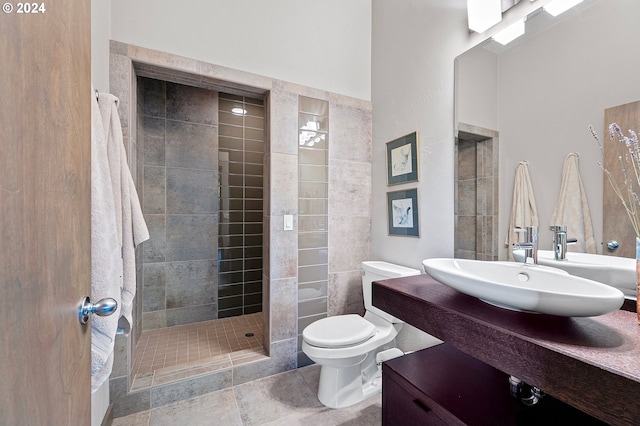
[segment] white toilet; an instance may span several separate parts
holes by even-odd
[[[313,361],[321,366],[318,399],[326,406],[332,408],[343,408],[354,404],[369,396],[381,391],[381,378],[378,363],[402,355],[407,352],[441,343],[442,342],[407,324],[372,305],[372,282],[382,280],[421,274],[419,270],[379,261],[362,262],[362,279],[364,302],[366,312],[364,317],[353,314],[328,317],[312,323],[303,330],[302,351]],[[408,343],[405,348],[397,348],[396,338]]]

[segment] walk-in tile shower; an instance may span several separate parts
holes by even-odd
[[[142,115],[142,139],[143,175],[142,206],[152,236],[143,253],[143,329],[148,330],[259,312],[262,306],[262,269],[263,165],[265,138],[265,115],[263,101],[154,79],[140,77],[138,102]]]

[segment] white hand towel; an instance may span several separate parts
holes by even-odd
[[[596,253],[596,242],[594,238],[593,228],[586,193],[583,186],[579,170],[579,154],[575,153],[569,153],[564,162],[561,188],[558,201],[550,221],[550,226],[559,225],[563,225],[567,226],[567,237],[577,239],[577,244],[568,246],[568,250],[587,253]]]
[[[149,232],[143,217],[137,192],[131,175],[123,142],[123,134],[117,108],[119,100],[115,96],[108,94],[100,94],[99,104],[104,126],[107,133],[107,141],[109,162],[114,191],[117,216],[118,235],[122,244],[123,272],[123,277],[121,293],[121,317],[127,321],[119,324],[127,333],[132,325],[132,303],[136,293],[136,273],[135,250],[138,244],[149,239]]]
[[[92,108],[92,154],[92,203],[92,227],[97,226],[92,231],[92,267],[100,262],[101,257],[108,257],[110,267],[92,270],[92,278],[96,273],[96,285],[92,285],[92,301],[95,302],[105,297],[110,297],[118,301],[118,309],[113,315],[105,317],[92,316],[92,391],[98,389],[111,373],[113,364],[113,352],[116,332],[119,325],[128,331],[131,326],[132,302],[136,292],[136,274],[135,247],[150,237],[144,220],[135,186],[128,166],[121,125],[117,110],[118,99],[114,96],[106,93],[101,93],[97,102],[93,95]],[[93,215],[94,211],[101,222],[96,226]],[[97,257],[94,261],[94,235],[96,239],[95,253]],[[108,244],[108,247],[100,250],[99,244]],[[93,186],[98,185],[94,196]],[[127,321],[118,321],[123,318]]]
[[[513,201],[510,221],[505,243],[508,247],[508,258],[513,261],[512,244],[521,241],[522,235],[513,231],[516,228],[524,228],[528,226],[538,226],[538,218],[536,205],[528,170],[528,162],[522,161],[517,164],[514,182]]]
[[[101,299],[109,297],[115,299],[118,304],[117,312],[107,318],[94,315],[91,319],[91,336],[92,358],[91,368],[92,382],[92,390],[97,389],[110,375],[114,342],[120,310],[120,289],[122,285],[122,269],[121,246],[116,232],[116,214],[113,190],[108,162],[106,137],[97,101],[92,91],[91,114],[92,123],[91,148],[91,272],[92,279],[91,300],[94,304]]]

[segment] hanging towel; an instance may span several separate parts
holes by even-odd
[[[528,170],[528,162],[522,161],[517,164],[514,182],[513,201],[510,220],[505,243],[508,247],[508,258],[513,261],[512,244],[520,241],[521,235],[513,231],[516,228],[524,228],[527,226],[538,226],[538,218],[536,206]]]
[[[123,142],[123,134],[117,108],[119,99],[111,94],[101,93],[99,97],[100,110],[105,131],[107,135],[107,150],[116,206],[116,222],[122,246],[123,270],[123,282],[121,294],[121,311],[120,315],[125,321],[120,321],[120,326],[127,334],[132,324],[132,304],[136,291],[136,273],[135,248],[141,243],[149,239],[149,232],[144,219],[135,185],[128,166],[126,152]]]
[[[92,286],[92,301],[97,301],[103,297],[113,297],[118,303],[118,309],[115,314],[107,317],[92,316],[92,391],[98,388],[110,375],[113,363],[113,351],[116,332],[119,327],[128,332],[131,326],[132,303],[136,290],[136,273],[135,250],[136,246],[149,238],[149,233],[143,217],[137,192],[128,166],[121,125],[117,110],[118,99],[114,96],[106,93],[100,93],[98,101],[92,96],[93,102],[97,108],[96,126],[92,129],[96,142],[100,147],[96,152],[95,162],[103,178],[110,183],[112,212],[109,218],[109,223],[103,225],[111,243],[115,242],[117,255],[116,267],[110,271],[110,281],[104,279],[101,285]],[[94,157],[92,151],[92,178]],[[106,169],[109,175],[104,177]],[[105,190],[103,196],[109,191]]]
[[[121,245],[116,230],[116,212],[107,152],[107,141],[97,100],[92,87],[91,104],[91,266],[91,299],[94,303],[101,299],[110,297],[116,300],[118,307],[115,313],[107,317],[99,317],[95,315],[91,318],[91,333],[92,361],[91,365],[92,391],[98,388],[110,375],[114,342],[120,309],[120,289],[122,285],[122,268]]]
[[[589,253],[596,253],[596,242],[594,238],[593,228],[586,193],[583,186],[579,170],[579,154],[575,153],[569,153],[564,162],[561,188],[558,201],[550,221],[550,226],[559,225],[567,225],[567,237],[577,239],[577,244],[568,246],[568,250]]]

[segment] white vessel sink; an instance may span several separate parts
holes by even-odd
[[[569,274],[564,271],[538,265],[528,265],[512,262],[498,262],[445,258],[424,259],[423,265],[426,272],[436,280],[466,294],[476,297],[491,304],[514,310],[573,317],[597,316],[611,312],[620,308],[624,300],[624,295],[620,290],[605,284]]]
[[[550,266],[564,270],[573,275],[589,279],[613,286],[622,291],[625,295],[634,299],[636,298],[636,260],[631,258],[627,258],[594,254],[571,252],[566,252],[566,260],[559,261],[555,260],[553,250],[538,250],[538,263],[542,265]]]

